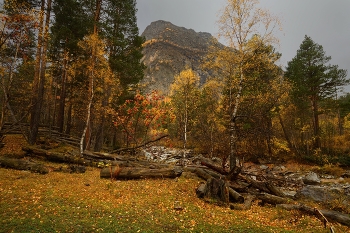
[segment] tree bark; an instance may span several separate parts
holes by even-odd
[[[243,71],[243,65],[241,61],[240,66],[240,77],[238,86],[238,90],[235,97],[233,109],[231,116],[230,129],[230,169],[234,169],[237,166],[239,166],[239,159],[237,153],[237,143],[238,139],[237,135],[236,124],[238,109],[241,101],[241,97],[243,89],[244,76]]]

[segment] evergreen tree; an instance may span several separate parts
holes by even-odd
[[[109,58],[110,64],[112,70],[120,80],[120,83],[124,90],[124,95],[130,84],[137,84],[143,77],[143,72],[145,67],[140,61],[142,57],[142,45],[144,41],[144,38],[139,36],[139,33],[137,25],[136,12],[136,0],[126,0],[122,1],[118,0],[106,0],[104,7],[104,21],[101,26],[103,37],[107,39],[107,45],[110,56]]]
[[[93,27],[93,21],[84,10],[83,3],[78,0],[55,0],[53,6],[54,22],[51,28],[51,40],[50,57],[53,62],[53,77],[55,77],[54,82],[59,84],[59,89],[54,91],[60,95],[57,112],[57,122],[52,122],[58,126],[60,132],[63,132],[65,119],[66,107],[66,98],[72,97],[67,89],[70,83],[67,81],[72,78],[68,76],[68,69],[72,62],[82,55],[82,52],[78,45],[79,41],[83,40],[84,36],[88,34],[89,30]],[[56,120],[56,111],[52,114],[54,115],[53,119]],[[66,128],[66,132],[71,129]]]
[[[316,43],[309,37],[306,35],[296,55],[288,64],[285,75],[289,79],[293,85],[292,96],[293,94],[294,102],[302,111],[309,111],[312,115],[312,119],[314,142],[314,148],[321,148],[319,115],[321,114],[320,109],[320,103],[327,98],[333,97],[336,93],[337,87],[345,85],[350,81],[346,78],[347,74],[347,70],[339,69],[337,65],[332,65],[328,64],[332,57],[326,55],[322,46]]]

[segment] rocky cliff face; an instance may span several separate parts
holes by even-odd
[[[146,67],[144,80],[141,82],[146,85],[146,92],[157,90],[164,94],[168,94],[171,83],[174,81],[174,77],[187,68],[192,68],[201,78],[201,83],[204,83],[209,74],[201,68],[202,60],[206,55],[209,49],[209,47],[213,42],[215,40],[210,33],[200,32],[195,32],[194,30],[176,26],[169,22],[163,21],[156,21],[149,25],[142,34],[146,39],[146,41],[143,46],[143,52],[144,56],[142,60]]]

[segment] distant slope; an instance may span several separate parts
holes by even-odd
[[[201,68],[202,58],[205,57],[210,47],[215,39],[210,33],[200,32],[195,32],[194,30],[176,26],[169,22],[163,21],[156,21],[147,26],[142,35],[147,39],[143,46],[143,52],[144,56],[142,60],[147,67],[144,79],[142,83],[146,85],[146,93],[156,89],[164,94],[169,94],[169,88],[174,79],[174,76],[177,75],[186,68],[192,68],[201,78],[201,83],[204,83],[209,74]]]

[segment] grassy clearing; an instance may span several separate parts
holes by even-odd
[[[197,198],[194,191],[201,181],[185,174],[176,180],[151,180],[113,181],[99,178],[99,168],[89,168],[85,174],[72,174],[53,172],[46,175],[41,175],[28,172],[0,168],[0,232],[158,232],[253,232],[328,232],[316,218],[303,215],[299,212],[282,210],[270,206],[260,207],[255,203],[250,211],[234,211],[224,207],[219,207]],[[23,158],[23,153],[20,149],[23,141],[15,136],[7,139],[5,148],[1,149],[0,154],[16,154]],[[336,232],[348,232],[348,228],[339,225],[335,225]],[[179,203],[184,208],[178,211],[174,209],[174,203]],[[50,162],[50,166],[61,166]]]
[[[103,180],[99,178],[99,170],[90,168],[85,174],[75,174],[53,173],[46,175],[35,174],[23,171],[0,169],[0,216],[1,232],[327,232],[316,218],[302,215],[297,212],[291,212],[270,207],[262,207],[255,205],[248,211],[234,211],[224,207],[215,206],[198,199],[195,195],[195,189],[199,183],[198,179],[182,178],[175,180],[154,180],[120,181]],[[174,210],[174,204],[176,200],[183,206],[183,210]],[[335,226],[339,233],[347,228]]]

